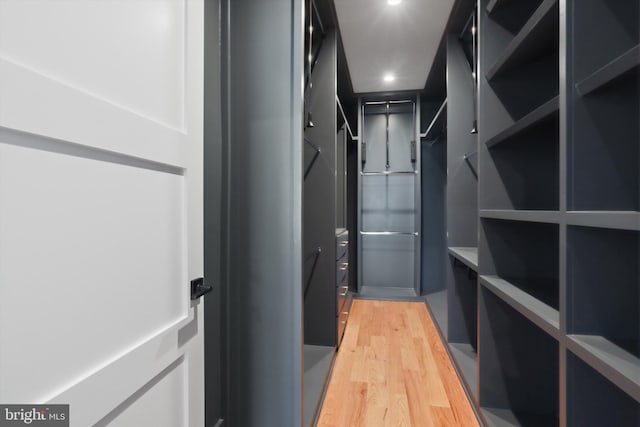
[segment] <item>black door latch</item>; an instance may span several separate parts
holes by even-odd
[[[204,278],[200,277],[190,281],[190,285],[191,295],[191,300],[195,300],[204,295],[212,291],[214,287],[204,284]]]

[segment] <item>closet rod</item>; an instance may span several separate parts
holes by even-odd
[[[338,95],[336,95],[336,101],[339,108],[339,110],[343,118],[350,136],[352,140],[359,140],[359,136],[354,136],[352,130],[350,126]]]
[[[420,234],[416,232],[408,232],[388,231],[384,231],[370,232],[360,231],[361,236],[362,235],[366,235],[387,236],[417,236]]]
[[[421,138],[425,138],[432,130],[435,126],[436,121],[438,120],[443,111],[447,104],[447,99],[445,99],[436,114],[425,133],[421,134],[420,135]]]
[[[373,172],[361,172],[362,177],[363,176],[375,176],[394,175],[416,175],[418,171],[375,171]]]
[[[368,105],[376,105],[395,104],[410,103],[414,103],[414,101],[412,100],[392,100],[388,101],[368,101],[363,104]]]

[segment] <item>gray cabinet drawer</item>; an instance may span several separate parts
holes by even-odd
[[[344,260],[340,260],[336,262],[336,280],[335,282],[337,286],[348,280],[349,263],[347,262],[345,257],[345,259]]]
[[[338,317],[338,346],[341,343],[346,326],[349,314],[349,311],[347,310],[349,306],[350,305],[346,304],[345,305],[344,309],[339,312]]]
[[[336,260],[339,260],[344,257],[347,253],[349,244],[348,235],[348,231],[345,231],[336,236]]]
[[[338,286],[337,291],[337,308],[338,314],[342,311],[347,301],[348,295],[348,284],[343,284]]]

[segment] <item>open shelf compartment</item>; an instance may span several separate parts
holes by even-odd
[[[457,259],[471,269],[477,272],[478,266],[478,247],[449,247],[448,250],[450,255]]]
[[[567,426],[640,426],[640,403],[617,387],[603,376],[570,352],[567,352]]]
[[[559,209],[559,123],[557,114],[553,114],[545,120],[540,121],[529,127],[492,146],[482,164],[481,173],[483,177],[483,192],[482,209],[548,210],[554,211]]]
[[[531,62],[548,53],[557,51],[557,46],[559,26],[558,11],[558,0],[543,0],[526,22],[504,49],[487,72],[487,79],[491,80],[514,68]],[[511,10],[510,22],[517,24],[522,17],[524,11],[516,12]],[[500,17],[496,14],[491,16],[500,23]],[[517,6],[523,8],[522,1]]]
[[[570,145],[571,156],[569,160],[569,209],[574,211],[583,210],[622,211],[640,211],[640,126],[637,121],[640,116],[640,73],[637,68],[635,72],[627,73],[599,90],[592,92],[587,97],[581,97],[576,93],[574,110],[576,127]]]
[[[640,41],[640,1],[636,0],[573,0],[573,26],[574,72],[576,81],[580,82],[606,69],[607,65],[614,66],[617,61],[626,61],[637,62],[638,57],[633,58],[632,49],[637,49]],[[630,57],[624,58],[628,52]]]
[[[569,226],[567,233],[567,299],[568,303],[567,328],[569,334],[601,337],[614,344],[636,358],[640,358],[640,275],[638,266],[640,258],[640,232],[636,231],[585,227]]]
[[[573,93],[573,135],[569,140],[568,210],[573,211],[640,211],[640,126],[637,121],[640,116],[640,27],[640,0],[574,0],[574,43],[573,66],[575,79]]]
[[[559,393],[558,386],[559,364],[559,343],[551,336],[531,322],[488,289],[481,287],[479,291],[479,325],[481,348],[479,355],[480,375],[480,404],[490,425],[542,426],[547,427],[559,425]]]
[[[559,307],[559,226],[556,224],[509,221],[481,218],[481,245],[479,249],[481,253],[483,269],[483,276],[494,276],[498,279],[503,280],[539,301],[557,311]]]

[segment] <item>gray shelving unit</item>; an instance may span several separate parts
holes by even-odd
[[[463,131],[473,117],[473,79],[457,34],[448,34],[447,65],[448,69],[447,218],[449,266],[447,280],[446,325],[440,325],[461,377],[485,424],[492,426],[640,426],[640,0],[535,0],[524,2],[501,0],[479,0],[478,137]]]
[[[567,128],[566,133],[567,166],[566,175],[566,289],[566,395],[568,425],[640,425],[640,228],[640,0],[572,0],[567,3],[567,12],[574,18],[565,25],[575,41],[566,47],[566,67],[568,71],[565,86]]]
[[[561,288],[561,210],[561,140],[560,129],[562,100],[560,94],[560,2],[556,0],[537,0],[526,2],[499,2],[492,8],[487,0],[481,0],[478,7],[480,12],[479,129],[479,217],[478,256],[479,260],[478,321],[478,403],[488,425],[554,426],[562,424],[560,379],[562,367]]]

